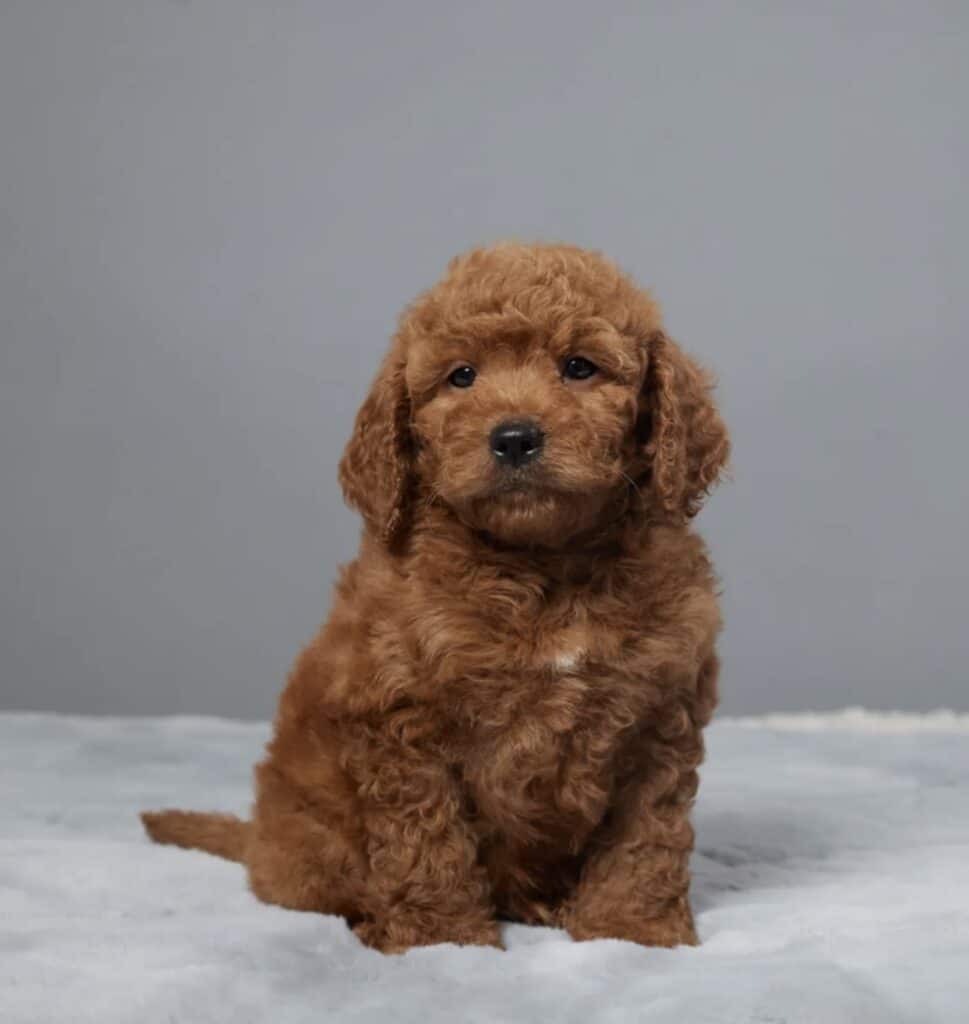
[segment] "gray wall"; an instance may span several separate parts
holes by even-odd
[[[734,478],[701,516],[725,582],[725,709],[736,712],[789,708],[967,706],[966,396],[967,132],[969,9],[964,3],[297,3],[2,0],[0,22],[0,707],[107,713],[207,712],[268,716],[291,659],[325,613],[335,566],[354,552],[359,524],[342,506],[334,471],[350,423],[402,304],[436,277],[454,251],[501,236],[570,240],[604,249],[661,296],[672,333],[717,369],[736,451]]]

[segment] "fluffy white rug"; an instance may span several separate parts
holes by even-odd
[[[140,808],[168,805],[246,811],[250,767],[267,735],[267,727],[210,719],[88,719],[22,714],[0,714],[0,1019],[6,1024],[153,1022],[420,1022],[636,1022],[802,1024],[955,1022],[969,1020],[969,715],[894,716],[850,712],[721,722],[712,728],[699,805],[694,895],[702,948],[651,951],[614,940],[577,944],[559,931],[507,926],[507,951],[442,946],[387,958],[362,948],[340,920],[264,906],[247,893],[240,867],[204,855],[150,845],[135,816]]]

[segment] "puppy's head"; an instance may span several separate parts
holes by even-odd
[[[560,547],[622,508],[638,508],[658,518],[681,521],[695,514],[728,457],[728,437],[711,399],[708,377],[662,331],[658,311],[651,298],[598,254],[566,246],[507,244],[471,252],[453,261],[445,278],[410,307],[361,411],[339,469],[345,496],[387,544],[399,538],[410,520],[416,495],[447,505],[465,524],[511,545]]]

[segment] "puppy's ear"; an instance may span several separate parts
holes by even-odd
[[[410,406],[404,379],[404,361],[396,344],[384,361],[356,418],[354,429],[340,462],[339,478],[346,502],[362,514],[369,528],[386,544],[391,545],[400,537],[407,524],[408,502],[413,484],[413,447],[410,429]]]
[[[716,484],[727,461],[730,448],[728,434],[712,399],[713,381],[707,373],[689,357],[662,331],[658,331],[649,339],[648,364],[641,401],[644,414],[640,429],[646,443],[646,454],[650,462],[652,487],[664,511],[678,518],[690,518],[698,512],[707,493]]]

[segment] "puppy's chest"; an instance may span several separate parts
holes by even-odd
[[[550,599],[531,612],[509,601],[506,611],[456,599],[437,606],[422,627],[418,645],[424,662],[422,676],[441,717],[444,746],[484,827],[530,842],[574,843],[600,822],[612,796],[616,760],[644,713],[644,685],[628,652],[636,644],[633,629],[573,598],[569,600]]]
[[[461,736],[475,745],[514,744],[521,750],[530,743],[547,757],[566,756],[566,739],[579,731],[614,731],[609,718],[639,703],[643,682],[630,655],[641,639],[631,627],[599,619],[583,604],[551,601],[530,615],[522,610],[505,615],[458,600],[438,608],[417,642],[423,661],[420,671],[431,699],[435,700]]]
[[[516,689],[543,687],[556,678],[591,679],[610,675],[610,668],[617,664],[621,652],[635,634],[635,626],[599,616],[587,603],[551,599],[538,608],[515,602],[513,590],[506,601],[479,603],[469,596],[455,594],[434,603],[429,614],[417,624],[416,639],[423,666],[437,689],[447,688],[464,680],[476,680],[484,690],[500,690],[510,685]]]
[[[454,744],[450,752],[483,829],[529,843],[550,843],[558,847],[581,845],[603,817],[611,800],[617,758],[635,731],[637,697],[631,680],[598,657],[596,650],[576,630],[564,630],[536,649],[529,660],[499,660],[467,678],[452,680],[449,689],[454,699],[448,715]]]
[[[524,683],[522,699],[496,699],[487,705],[466,706],[461,726],[452,734],[458,739],[451,756],[483,832],[495,832],[522,842],[564,846],[581,845],[606,813],[613,790],[616,764],[624,744],[632,735],[632,720],[609,695],[596,694],[593,682],[570,675],[553,676],[550,672],[542,685]]]

